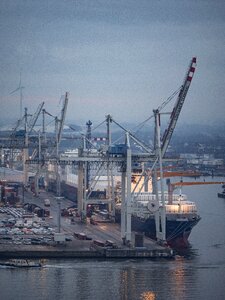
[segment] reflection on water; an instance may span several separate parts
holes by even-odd
[[[34,299],[94,299],[98,300],[105,299],[168,299],[184,299],[191,285],[195,290],[196,278],[196,270],[187,266],[184,258],[179,258],[173,261],[148,261],[150,260],[104,261],[98,260],[81,262],[77,260],[57,261],[48,261],[47,266],[41,269],[15,270],[4,269],[4,273],[0,275],[1,282],[0,283],[3,299],[15,299],[17,295]],[[11,278],[11,283],[14,289],[9,289],[3,288],[3,283],[6,283],[7,278]]]
[[[140,299],[143,300],[155,300],[156,298],[156,297],[155,293],[151,291],[146,291],[148,292],[144,292],[140,295]]]
[[[198,253],[198,249],[196,249],[192,248],[191,244],[190,247],[183,249],[177,249],[175,250],[176,258],[177,260],[180,257],[185,258],[185,260],[192,260],[196,259],[199,255]]]
[[[215,273],[219,277],[224,275],[224,267],[212,265],[203,265],[199,260],[199,256],[195,255],[196,251],[190,251],[189,256],[178,256],[173,260],[113,260],[109,261],[97,260],[88,260],[84,261],[74,260],[48,260],[46,266],[40,269],[18,269],[2,268],[0,274],[1,299],[18,299],[22,298],[43,299],[94,299],[98,300],[105,299],[125,299],[129,300],[144,299],[207,299],[209,292],[203,290],[201,287],[205,280],[210,280],[211,273]],[[222,282],[224,277],[221,277],[219,285],[217,277],[214,280],[219,288],[216,292],[218,300],[223,291]],[[212,284],[214,284],[212,277]]]

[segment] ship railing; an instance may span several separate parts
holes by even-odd
[[[156,195],[148,192],[143,192],[139,193],[134,193],[133,197],[134,201],[155,201],[156,199]],[[172,200],[174,201],[178,200],[185,201],[187,200],[187,196],[183,194],[173,194],[172,196]],[[164,195],[165,201],[168,201],[169,197],[168,193],[165,193]],[[159,193],[159,199],[161,199],[161,193]]]
[[[174,202],[176,203],[170,204],[166,204],[166,213],[171,213],[184,214],[197,213],[197,208],[194,202],[182,203],[178,201]],[[142,202],[136,201],[138,202],[132,202],[131,207],[132,205],[132,211],[136,211],[136,212],[140,211],[147,212],[149,213],[148,206],[149,201],[140,201]]]
[[[192,204],[187,204],[189,205],[184,204],[184,205],[177,203],[178,204],[166,205],[166,213],[171,213],[184,214],[197,213],[197,210],[196,205]]]
[[[166,207],[166,213],[169,214],[196,214],[197,212],[197,211],[196,207],[190,207],[190,206],[183,208],[185,207],[181,207],[181,208],[177,205],[168,206],[170,207]],[[145,215],[149,215],[149,211],[147,207],[132,207],[132,213],[134,213],[140,216],[144,217]]]

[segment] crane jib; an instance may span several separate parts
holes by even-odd
[[[176,102],[170,117],[170,121],[168,127],[165,131],[162,140],[162,156],[164,156],[171,138],[182,108],[184,102],[194,74],[196,66],[196,57],[193,57],[185,77],[184,83],[181,89]]]

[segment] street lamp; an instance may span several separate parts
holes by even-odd
[[[61,229],[61,202],[63,198],[64,200],[64,197],[55,197],[56,200],[58,205],[58,221],[57,219],[58,223],[57,221],[58,229],[58,233],[60,233]]]

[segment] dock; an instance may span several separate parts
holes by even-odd
[[[84,224],[79,217],[61,217],[61,232],[66,238],[64,242],[56,242],[53,237],[55,231],[57,234],[57,222],[58,206],[54,195],[43,190],[38,197],[34,197],[29,191],[25,191],[24,196],[25,203],[32,203],[44,208],[44,199],[50,199],[51,204],[48,208],[50,211],[50,216],[44,218],[44,222],[40,217],[40,227],[46,226],[52,229],[52,233],[44,234],[35,229],[29,229],[26,233],[22,228],[6,229],[10,227],[1,227],[5,233],[0,233],[0,259],[17,258],[100,258],[105,259],[148,258],[152,259],[159,258],[173,258],[174,254],[173,250],[166,246],[160,245],[156,242],[138,233],[132,232],[132,241],[130,245],[124,245],[121,235],[121,231],[120,224],[107,221],[98,223],[97,225],[92,224],[88,217]],[[8,210],[1,210],[0,217],[1,223],[4,219],[11,218],[11,212],[19,213],[19,209],[13,208],[8,208]],[[64,198],[61,208],[68,207],[74,203]],[[141,243],[136,241],[136,234],[141,238]],[[12,229],[18,229],[12,234]]]
[[[0,259],[17,258],[47,258],[90,258],[115,259],[138,258],[138,259],[143,258],[155,259],[162,258],[170,259],[174,257],[174,253],[172,249],[158,244],[154,241],[144,237],[143,247],[136,247],[133,245],[123,245],[122,241],[120,238],[119,224],[109,223],[94,226],[89,224],[80,224],[70,225],[74,227],[73,234],[68,241],[62,242],[53,242],[43,245],[31,245],[7,243],[0,242]],[[31,238],[31,236],[24,236],[20,239]]]

